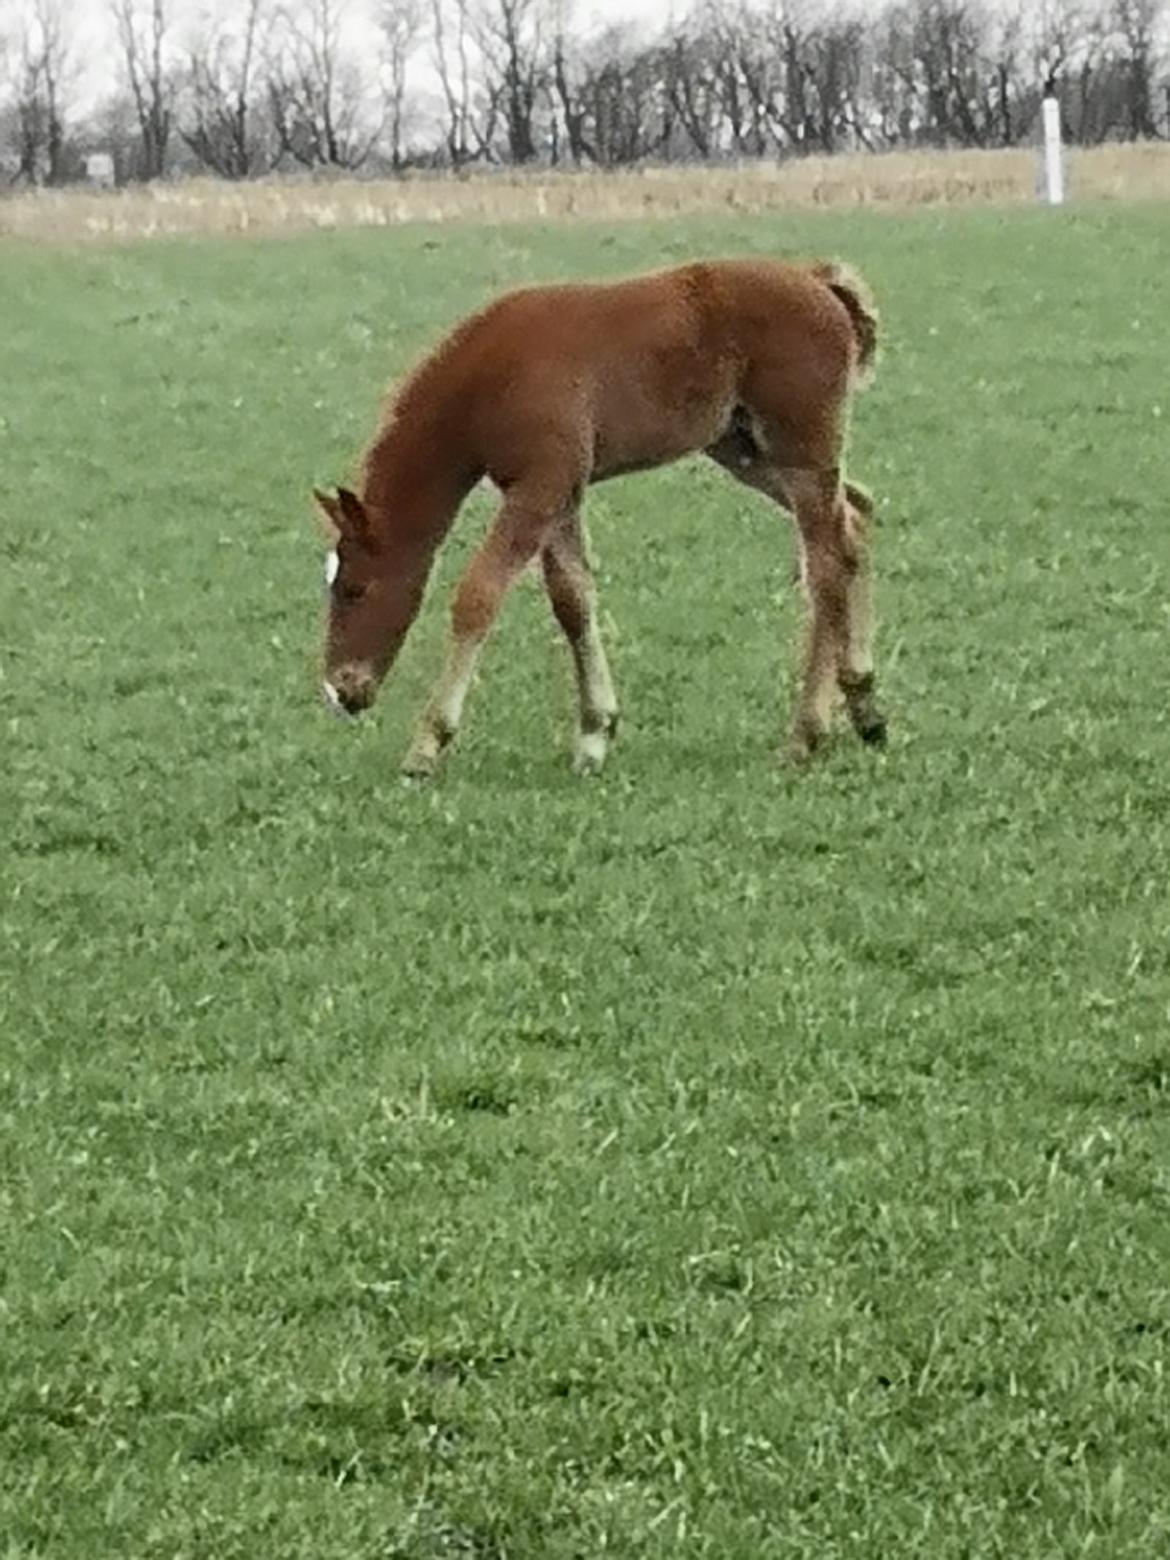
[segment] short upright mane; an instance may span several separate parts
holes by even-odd
[[[447,532],[459,505],[477,477],[450,442],[451,408],[458,401],[462,348],[480,320],[478,315],[457,325],[383,394],[374,434],[362,458],[360,488],[377,530],[438,545]]]
[[[434,345],[422,353],[397,381],[388,388],[383,396],[378,419],[378,430],[382,431],[412,412],[419,403],[425,404],[434,393],[441,378],[466,341],[480,324],[488,310],[482,310],[455,325]]]

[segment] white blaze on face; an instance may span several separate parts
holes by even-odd
[[[324,567],[324,575],[326,587],[331,587],[336,580],[340,566],[340,561],[338,551],[334,549],[327,554]]]

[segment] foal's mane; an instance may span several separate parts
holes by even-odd
[[[375,438],[405,416],[422,409],[428,397],[434,392],[436,380],[440,379],[454,353],[478,328],[495,304],[490,304],[457,323],[436,342],[424,350],[396,381],[392,382],[383,395]]]
[[[385,492],[388,483],[409,495],[434,477],[437,452],[434,414],[441,414],[453,381],[449,380],[450,363],[456,352],[480,326],[493,305],[488,306],[453,326],[439,341],[425,350],[397,381],[393,381],[382,395],[375,430],[361,460],[360,487],[364,502],[375,512],[376,522],[397,532],[404,517],[378,501],[370,502],[371,493]],[[442,523],[449,523],[451,516],[445,513]]]

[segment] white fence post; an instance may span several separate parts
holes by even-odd
[[[1051,205],[1061,205],[1064,199],[1063,161],[1059,101],[1050,95],[1043,100],[1044,151],[1047,201]]]

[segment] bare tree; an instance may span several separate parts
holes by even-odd
[[[270,110],[281,153],[308,167],[354,170],[366,162],[381,132],[382,116],[370,116],[373,93],[367,72],[343,43],[342,28],[346,0],[296,0],[281,10],[282,46],[273,59],[268,80]]]
[[[720,149],[723,117],[723,105],[717,61],[718,42],[704,29],[693,24],[676,32],[670,43],[666,59],[666,88],[673,111],[688,144],[687,153],[707,159]]]
[[[804,147],[830,155],[850,143],[864,119],[860,98],[865,62],[865,30],[859,18],[838,7],[806,22],[800,51],[803,82],[801,95],[804,117],[801,127],[801,142]]]
[[[1033,50],[1033,64],[1044,96],[1055,95],[1077,52],[1081,30],[1080,6],[1067,0],[1041,0],[1034,27]]]
[[[508,160],[515,165],[533,161],[538,154],[536,112],[547,82],[541,35],[541,18],[537,0],[479,0],[474,16],[474,31],[485,68],[485,99],[498,106],[504,122]]]
[[[907,17],[910,29],[911,53],[916,79],[921,86],[925,138],[935,144],[983,145],[985,141],[975,107],[984,56],[984,31],[988,17],[975,0],[916,0]]]
[[[988,85],[988,118],[994,129],[994,139],[1003,147],[1014,145],[1020,137],[1023,126],[1034,113],[1035,87],[1028,79],[1025,58],[1026,0],[1015,0],[1014,6],[1002,11],[996,20],[993,78]]]
[[[66,7],[65,0],[32,0],[32,24],[38,38],[41,79],[45,104],[46,178],[49,184],[59,184],[66,178],[66,130],[67,96],[74,81],[74,66],[69,41],[73,20]]]
[[[588,132],[597,163],[608,167],[630,165],[652,156],[662,156],[676,134],[677,116],[670,98],[668,80],[669,64],[668,51],[656,42],[641,45],[627,27],[615,26],[604,29],[584,58],[581,94],[588,113]]]
[[[158,176],[178,135],[204,167],[237,179],[284,160],[315,168],[355,168],[366,161],[383,133],[388,160],[397,169],[418,155],[418,119],[411,120],[409,75],[417,54],[429,53],[439,101],[428,157],[459,169],[477,160],[523,164],[542,157],[608,166],[659,158],[757,157],[905,145],[1011,146],[1035,136],[1042,95],[1059,96],[1066,137],[1079,143],[1170,134],[1162,103],[1170,28],[1170,0],[675,0],[680,21],[574,29],[566,0],[105,0],[114,19],[123,78],[116,150],[120,175]],[[71,0],[17,0],[27,25],[10,37],[8,70],[0,84],[0,138],[19,179],[63,179],[79,143],[69,135]],[[377,62],[348,41],[342,14],[349,3],[366,6],[383,39]],[[219,20],[202,22],[177,61],[170,46],[180,6],[221,5]],[[134,157],[121,130],[124,104],[132,105]]]
[[[430,0],[433,51],[432,58],[441,86],[446,112],[444,135],[447,157],[453,167],[459,168],[475,157],[473,125],[472,90],[470,56],[471,45],[468,0]]]
[[[562,120],[570,158],[578,165],[587,160],[594,160],[596,155],[587,134],[588,111],[583,100],[580,72],[576,69],[575,48],[563,25],[558,27],[553,41],[551,59],[551,89],[555,106],[553,122],[555,161],[560,151],[557,141],[557,109]]]
[[[271,19],[269,0],[244,0],[232,27],[222,18],[206,24],[189,45],[183,110],[179,128],[185,142],[203,165],[226,179],[243,179],[267,167],[272,162],[272,150],[258,122],[262,108],[259,93],[263,51]]]
[[[1100,140],[1107,134],[1112,115],[1106,104],[1107,94],[1103,89],[1108,53],[1107,38],[1101,13],[1082,0],[1042,0],[1035,28],[1034,49],[1036,74],[1043,94],[1059,97],[1066,134],[1073,140],[1082,143]]]
[[[716,48],[718,89],[733,149],[739,155],[760,156],[776,146],[775,62],[771,52],[762,42],[752,13],[742,3],[724,13],[719,8],[711,8],[710,27]]]
[[[168,0],[146,0],[145,5],[133,0],[111,0],[111,6],[128,87],[134,102],[140,138],[137,174],[143,180],[158,178],[164,173],[173,123],[175,84],[168,57],[168,48],[171,19],[168,13]]]
[[[11,177],[13,182],[38,183],[42,174],[46,136],[45,123],[46,117],[40,59],[26,30],[16,45],[7,44],[5,51],[11,82],[11,102],[6,105],[3,128],[5,144],[11,149],[15,165]]]
[[[123,183],[139,165],[140,135],[136,105],[128,89],[121,89],[104,98],[90,114],[87,127],[87,139],[94,148],[107,152],[113,158],[116,183]]]
[[[5,138],[15,153],[15,180],[33,183],[61,184],[69,176],[68,105],[77,75],[70,40],[73,19],[65,0],[31,0],[17,37],[5,41],[4,54],[10,78],[12,99],[6,115]]]
[[[781,106],[783,97],[779,57],[770,40],[759,13],[742,0],[726,8],[712,0],[705,14],[705,24],[712,39],[716,73],[716,83],[732,149],[740,155],[760,156],[779,147],[783,141]]]
[[[1130,138],[1152,138],[1158,135],[1154,97],[1159,22],[1165,19],[1164,0],[1113,0],[1112,21],[1123,47],[1126,84],[1125,129]]]
[[[402,168],[405,160],[405,140],[407,81],[408,65],[419,44],[423,19],[420,0],[384,0],[379,13],[379,22],[384,42],[383,80],[385,89],[387,126],[391,164],[396,169]]]

